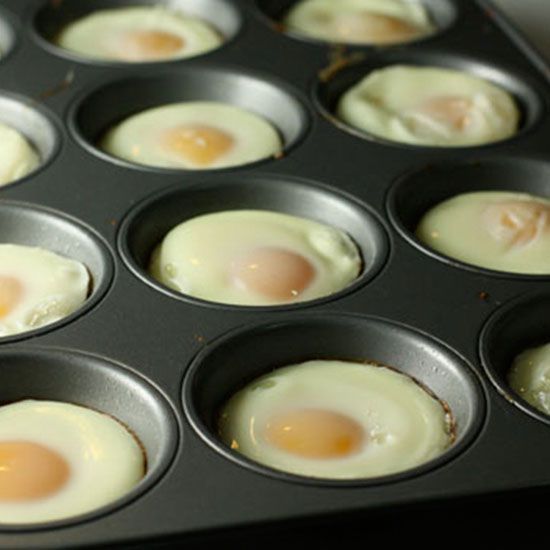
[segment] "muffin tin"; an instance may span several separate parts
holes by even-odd
[[[139,435],[149,455],[149,474],[128,496],[88,515],[45,525],[0,527],[0,545],[9,548],[109,545],[206,541],[226,532],[234,542],[261,532],[284,533],[292,526],[358,524],[377,513],[396,520],[428,504],[443,509],[455,500],[472,504],[492,493],[515,498],[521,490],[550,489],[549,421],[509,392],[503,375],[511,357],[525,348],[550,338],[548,276],[507,275],[465,265],[427,250],[412,235],[416,222],[429,207],[450,195],[467,190],[503,188],[550,196],[550,166],[545,158],[550,140],[548,74],[539,58],[485,0],[424,0],[439,26],[438,33],[405,45],[380,48],[331,46],[283,33],[277,18],[291,3],[284,0],[203,0],[180,2],[217,22],[228,41],[219,49],[191,59],[131,65],[83,60],[48,43],[64,23],[85,12],[113,4],[106,0],[4,0],[0,9],[0,119],[12,123],[32,140],[45,159],[38,171],[0,190],[0,240],[44,246],[87,263],[94,280],[93,294],[83,309],[56,324],[0,341],[1,400],[7,402],[26,397],[67,400],[103,410],[120,418]],[[450,404],[457,420],[457,441],[445,455],[416,469],[385,478],[340,482],[309,479],[279,473],[246,460],[217,442],[213,420],[220,403],[247,380],[272,368],[312,357],[377,360],[410,373]],[[237,208],[266,208],[328,222],[349,232],[361,248],[367,268],[355,284],[330,297],[290,306],[256,308],[220,305],[179,295],[152,280],[145,271],[148,255],[165,231],[179,221],[203,213]],[[408,146],[366,137],[335,121],[332,113],[337,96],[369,69],[401,61],[469,69],[506,87],[516,98],[523,114],[521,132],[509,140],[484,146],[452,149]],[[93,143],[112,123],[137,110],[170,101],[201,98],[225,101],[261,113],[277,127],[287,144],[282,155],[243,167],[197,172],[143,167],[115,159],[97,150]],[[146,0],[123,1],[116,5],[149,4]]]

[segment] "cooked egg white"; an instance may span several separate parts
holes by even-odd
[[[90,285],[90,276],[85,266],[79,262],[58,255],[45,249],[13,244],[0,244],[0,336],[6,336],[32,330],[54,322],[72,313],[82,305],[87,297]]]
[[[13,524],[53,521],[78,515],[96,509],[117,499],[132,489],[144,475],[144,454],[139,444],[124,426],[109,416],[84,407],[62,402],[27,400],[0,407],[0,523]]]
[[[516,357],[508,374],[508,381],[511,388],[531,405],[540,411],[546,414],[550,414],[550,343],[539,347],[526,350]]]
[[[386,367],[341,361],[316,360],[277,369],[255,380],[231,397],[222,410],[219,422],[219,434],[222,441],[236,451],[255,461],[275,469],[304,476],[335,479],[351,479],[383,476],[416,467],[438,456],[451,444],[450,417],[440,402],[409,377]]]
[[[210,24],[197,18],[159,5],[160,6],[140,6],[102,10],[94,12],[71,23],[64,28],[56,40],[57,45],[80,55],[94,59],[128,62],[147,62],[195,56],[218,47],[223,41],[221,36]]]
[[[517,133],[520,117],[518,107],[510,94],[493,83],[466,72],[444,68],[397,65],[372,72],[342,95],[337,107],[337,117],[351,126],[367,133],[393,141],[418,145],[448,147],[477,145],[506,139]]]
[[[10,126],[0,122],[0,185],[6,184],[23,177],[34,170],[39,166],[40,160],[36,151],[26,138],[18,131]]]
[[[302,0],[293,5],[283,20],[288,30],[310,37],[332,42],[340,42],[354,44],[389,44],[407,42],[431,33],[435,30],[426,11],[419,2],[398,0],[310,0]]]
[[[258,115],[235,106],[214,102],[188,102],[170,104],[144,111],[128,118],[109,131],[101,142],[100,147],[108,153],[125,160],[145,165],[170,168],[189,169],[212,169],[247,164],[279,153],[283,147],[280,137],[272,124]]]
[[[307,219],[269,211],[247,210],[234,210],[200,216],[181,223],[168,233],[152,255],[150,272],[153,277],[167,286],[185,294],[216,302],[246,305],[274,305],[314,299],[337,292],[352,283],[359,275],[362,263],[358,248],[347,235],[338,229]]]
[[[453,258],[481,267],[515,273],[538,274],[550,273],[550,201],[541,197],[520,193],[490,191],[482,192],[464,193],[440,203],[423,216],[415,233],[421,242],[435,250]]]

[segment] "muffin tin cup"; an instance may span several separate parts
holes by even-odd
[[[200,181],[193,187],[183,188],[179,185],[160,192],[139,204],[130,212],[121,225],[118,242],[122,257],[131,271],[146,283],[176,299],[224,309],[242,309],[267,310],[297,308],[322,303],[352,292],[374,278],[382,268],[389,251],[387,234],[377,216],[362,204],[348,196],[333,191],[326,187],[300,178],[262,174],[241,174]],[[359,248],[363,261],[362,273],[352,284],[338,292],[318,299],[286,305],[264,306],[250,306],[223,304],[192,297],[172,290],[153,279],[147,272],[152,251],[172,228],[185,221],[208,213],[242,209],[254,209],[274,211],[310,219],[333,226],[346,232]]]
[[[550,294],[546,292],[540,292],[529,293],[504,305],[495,311],[484,326],[480,336],[479,351],[484,369],[497,390],[507,401],[532,417],[550,426],[550,416],[543,413],[528,403],[509,386],[507,379],[507,375],[516,356],[525,350],[543,345],[550,342]]]
[[[69,518],[48,522],[24,524],[12,524],[0,523],[0,532],[27,531],[57,528],[88,521],[113,512],[133,501],[156,484],[171,463],[178,444],[178,428],[172,409],[162,395],[142,378],[122,366],[101,357],[65,349],[47,348],[6,348],[0,349],[0,375],[2,382],[0,393],[0,403],[7,404],[27,399],[62,401],[86,407],[107,414],[124,424],[137,438],[144,449],[147,461],[147,471],[145,477],[124,496],[95,510]]]
[[[450,28],[458,17],[457,6],[449,0],[419,0],[420,4],[426,9],[431,20],[436,28],[433,32],[408,41],[391,44],[369,44],[341,43],[347,47],[354,49],[379,49],[396,48],[421,43],[439,36]],[[299,32],[287,29],[283,21],[284,16],[296,1],[292,0],[255,0],[256,8],[269,25],[282,32],[290,38],[325,47],[335,46],[337,43],[306,35]]]
[[[485,268],[464,262],[441,253],[427,246],[416,237],[415,231],[422,217],[440,203],[460,194],[481,191],[497,191],[526,193],[550,199],[550,164],[540,160],[524,158],[490,158],[458,163],[452,162],[431,165],[410,173],[398,179],[389,190],[386,202],[389,219],[404,239],[424,254],[454,267],[498,278],[505,278],[517,280],[548,280],[550,274],[513,273]]]
[[[113,260],[107,245],[99,235],[76,220],[62,213],[46,208],[25,203],[3,200],[0,204],[0,243],[13,244],[43,248],[67,258],[78,261],[85,265],[91,278],[91,288],[89,296],[79,309],[64,318],[36,329],[0,338],[0,343],[4,343],[36,336],[56,329],[75,320],[90,310],[103,298],[111,283],[114,272]]]
[[[421,51],[404,51],[398,50],[372,54],[358,59],[351,57],[349,62],[343,61],[333,69],[321,71],[313,89],[313,100],[321,115],[339,128],[359,138],[402,149],[428,151],[470,151],[476,149],[487,149],[518,140],[533,129],[541,120],[545,105],[544,94],[534,80],[517,69],[498,65],[488,61],[483,61],[442,51],[425,49]],[[371,72],[395,65],[411,65],[463,71],[492,82],[512,95],[516,101],[521,117],[518,132],[511,137],[489,143],[454,147],[412,144],[392,140],[356,128],[339,119],[335,113],[338,102],[345,92],[357,84]]]
[[[11,185],[27,179],[47,166],[53,159],[59,150],[61,145],[60,133],[57,124],[53,122],[52,116],[43,106],[32,100],[11,92],[0,90],[0,122],[9,126],[21,133],[35,149],[40,158],[39,166],[24,176],[6,184]],[[0,37],[3,30],[0,25]]]
[[[254,166],[286,154],[304,137],[309,125],[308,111],[288,85],[271,77],[267,79],[239,68],[222,67],[212,68],[186,66],[179,69],[177,74],[169,73],[146,77],[133,77],[104,84],[73,106],[69,116],[69,127],[77,141],[87,150],[100,158],[119,165],[145,171],[168,174],[181,173],[200,173]],[[97,147],[98,140],[112,127],[132,115],[148,109],[172,103],[193,101],[210,101],[223,103],[244,109],[263,118],[274,126],[283,141],[283,152],[245,165],[207,170],[190,170],[149,166],[130,162],[108,154]]]
[[[368,486],[400,481],[436,468],[460,454],[474,439],[483,421],[485,407],[484,398],[477,377],[466,361],[442,343],[410,327],[377,317],[344,315],[297,315],[279,321],[242,328],[223,336],[202,350],[193,361],[185,377],[182,392],[184,409],[192,425],[206,443],[227,458],[253,471],[287,481],[309,484],[339,487]],[[246,384],[276,368],[313,359],[332,359],[361,362],[370,362],[394,368],[410,376],[436,396],[452,413],[456,439],[449,449],[436,458],[414,468],[386,476],[361,479],[337,480],[300,476],[276,470],[255,462],[232,450],[220,441],[217,434],[217,421],[224,403]]]
[[[33,30],[35,39],[46,51],[66,59],[89,65],[121,67],[155,65],[162,63],[178,63],[213,53],[232,41],[240,31],[242,23],[241,16],[235,6],[224,0],[118,0],[115,5],[111,0],[83,0],[76,2],[44,2],[34,15],[34,21]],[[208,23],[223,36],[224,42],[218,47],[190,57],[182,57],[171,59],[137,63],[112,60],[93,59],[71,51],[56,45],[55,40],[65,26],[96,11],[116,8],[135,7],[161,6],[196,17]]]

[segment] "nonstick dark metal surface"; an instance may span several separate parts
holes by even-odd
[[[150,473],[130,495],[98,511],[51,525],[0,527],[0,546],[12,548],[130,544],[177,539],[195,541],[233,527],[242,533],[283,532],[290,525],[358,521],[380,512],[390,518],[400,510],[422,510],[424,505],[469,502],[492,495],[514,498],[520,490],[550,491],[550,423],[510,394],[503,375],[513,354],[550,337],[550,276],[515,276],[478,269],[428,251],[412,236],[417,219],[436,202],[461,191],[502,188],[550,196],[549,121],[550,82],[544,64],[486,2],[465,0],[425,0],[442,30],[422,40],[385,48],[356,47],[345,50],[286,35],[273,20],[292,3],[285,0],[164,2],[189,6],[216,22],[229,38],[222,48],[192,59],[152,64],[127,65],[81,60],[46,42],[68,20],[98,7],[150,3],[146,1],[64,0],[2,0],[0,7],[0,48],[10,50],[0,61],[0,120],[12,123],[32,139],[46,161],[38,171],[0,190],[0,241],[40,245],[86,262],[94,279],[94,292],[84,308],[69,318],[37,331],[0,340],[0,402],[32,397],[78,402],[120,417],[141,437],[150,459]],[[306,480],[261,468],[219,446],[213,434],[213,416],[222,401],[249,379],[279,365],[313,357],[373,359],[411,373],[449,403],[458,420],[457,442],[444,456],[414,470],[385,478],[350,482]],[[218,305],[176,294],[152,281],[144,270],[150,251],[170,226],[200,213],[239,208],[264,208],[305,216],[338,226],[353,236],[361,248],[367,269],[354,286],[327,298],[285,307],[242,307]],[[522,110],[522,128],[515,138],[479,147],[455,148],[412,147],[364,137],[334,121],[331,112],[338,94],[372,68],[399,62],[457,67],[490,78],[514,94]],[[109,126],[133,112],[161,103],[199,98],[224,101],[252,109],[272,121],[286,141],[284,155],[244,167],[200,172],[147,168],[114,159],[96,149],[94,142]],[[338,70],[327,70],[333,61],[351,55],[352,63]]]

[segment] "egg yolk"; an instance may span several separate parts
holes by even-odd
[[[429,99],[415,109],[414,115],[428,118],[452,128],[457,131],[463,131],[471,124],[471,113],[472,103],[469,99],[458,96],[437,96]]]
[[[171,56],[179,52],[184,47],[185,43],[184,39],[174,34],[163,31],[147,30],[134,30],[124,34],[120,46],[120,50],[116,52],[117,56],[121,59],[133,61],[145,61],[166,58]]]
[[[548,230],[550,215],[550,206],[534,201],[529,202],[517,201],[508,201],[489,205],[483,212],[484,223],[487,230],[496,240],[501,241],[510,246],[525,246],[536,240],[543,231]]]
[[[357,14],[342,14],[334,18],[332,26],[335,35],[348,42],[367,43],[376,43],[381,44],[408,40],[418,35],[419,31],[416,27],[398,18],[390,16],[368,12],[364,12]]]
[[[279,415],[268,422],[265,431],[265,436],[269,443],[284,451],[303,457],[325,459],[344,457],[356,453],[365,442],[366,435],[363,429],[356,421],[345,415],[331,411],[319,409],[303,409],[292,411]]]
[[[64,458],[57,453],[42,445],[31,442],[21,441],[0,442],[0,500],[31,500],[45,497],[54,493],[63,487],[70,477],[70,468]]]
[[[0,319],[1,319],[8,315],[18,304],[23,294],[23,288],[21,283],[15,278],[7,276],[0,276]]]
[[[218,158],[223,155],[233,147],[234,143],[232,136],[214,127],[203,125],[185,125],[173,128],[166,132],[164,136],[163,144],[166,149],[181,156],[195,164],[201,166],[207,166],[211,164]]]
[[[247,289],[275,300],[290,300],[298,296],[308,287],[315,275],[315,270],[311,263],[301,255],[291,251],[270,247],[264,247],[255,249],[242,256],[232,263],[232,274],[237,284]]]

